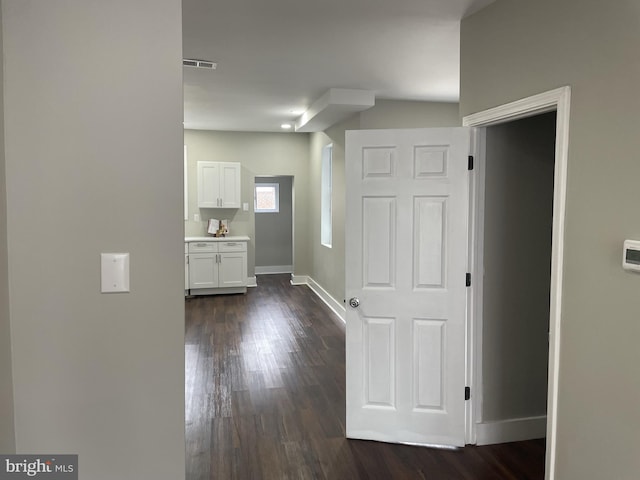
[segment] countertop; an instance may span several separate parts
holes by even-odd
[[[203,236],[198,237],[185,237],[185,242],[201,242],[205,241],[210,242],[215,242],[236,241],[248,241],[251,239],[247,236],[229,236],[223,237]]]

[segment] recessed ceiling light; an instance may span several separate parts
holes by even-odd
[[[292,128],[292,125],[288,123],[283,123],[282,125],[281,123],[281,128],[287,130]]]

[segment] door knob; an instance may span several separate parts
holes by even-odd
[[[360,300],[356,297],[352,297],[349,301],[349,305],[353,308],[357,308],[360,304]]]

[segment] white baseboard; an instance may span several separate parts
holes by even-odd
[[[190,289],[190,296],[211,295],[220,295],[246,293],[247,289],[246,285],[241,287],[228,287],[206,288]]]
[[[309,276],[307,285],[343,322],[346,322],[346,310],[342,302],[340,302],[334,298],[320,285],[314,280]]]
[[[275,266],[255,266],[255,275],[266,274],[276,274],[293,273],[293,265],[277,265]]]
[[[251,276],[253,277],[248,277],[247,282],[248,280],[247,287],[257,287],[257,281],[256,276]]]
[[[547,416],[537,416],[535,417],[529,417],[490,422],[478,423],[476,427],[477,439],[477,445],[485,445],[543,438],[546,436]]]
[[[309,277],[305,275],[298,275],[292,274],[291,277],[291,284],[294,285],[308,285]]]

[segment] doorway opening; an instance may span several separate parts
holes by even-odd
[[[294,176],[256,176],[254,190],[255,202],[255,275],[293,273],[293,255],[294,247],[293,224],[293,188]]]
[[[483,445],[544,438],[546,434],[546,413],[549,348],[548,344],[554,183],[556,112],[553,111],[488,127],[482,132],[484,148],[477,165],[484,189],[478,207],[477,265],[475,286],[479,303],[475,324],[478,328],[476,359],[476,385],[475,392],[476,444]]]
[[[545,476],[546,480],[554,480],[555,474],[560,338],[565,211],[566,197],[570,100],[570,87],[563,87],[464,117],[463,126],[478,127],[473,148],[482,157],[487,151],[487,130],[493,126],[554,111],[555,119],[551,250],[550,273],[547,396]],[[484,223],[483,208],[485,181],[483,169],[479,169],[471,180],[471,213],[469,266],[479,281],[470,292],[468,332],[468,350],[467,385],[471,385],[472,391],[483,392],[482,373],[482,336],[483,294],[482,290],[483,254],[482,244]],[[473,396],[467,404],[467,443],[477,443],[479,434],[478,421],[482,419],[483,397],[482,393]],[[526,248],[518,253],[527,255]]]

